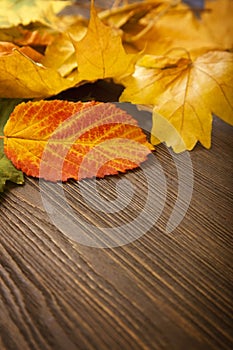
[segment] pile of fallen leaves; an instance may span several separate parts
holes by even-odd
[[[19,169],[31,176],[43,177],[52,181],[91,177],[96,175],[100,177],[133,168],[145,160],[152,147],[132,117],[113,105],[95,102],[77,103],[56,100],[50,101],[43,100],[63,91],[102,79],[110,80],[125,87],[118,101],[134,103],[152,111],[153,124],[151,132],[151,141],[153,145],[164,141],[177,152],[192,149],[198,141],[208,149],[211,144],[212,113],[233,125],[233,42],[233,28],[232,24],[233,0],[221,0],[205,1],[205,7],[195,10],[178,0],[147,0],[130,2],[116,0],[110,9],[99,8],[92,0],[89,19],[83,16],[79,2],[32,0],[0,0],[1,9],[0,22],[0,192],[8,179],[19,184],[23,182],[23,175]],[[90,157],[86,161],[84,156],[90,153]],[[81,175],[80,170],[81,166],[85,171]],[[83,1],[83,10],[87,2]],[[55,169],[61,159],[62,163]],[[168,121],[172,128],[167,127]]]

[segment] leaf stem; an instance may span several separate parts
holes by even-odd
[[[4,135],[0,135],[0,139],[4,139],[6,137]]]

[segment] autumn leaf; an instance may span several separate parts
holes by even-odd
[[[160,141],[166,141],[169,147],[171,145],[176,152],[180,152],[186,149],[191,150],[199,140],[206,148],[210,148],[211,140],[212,112],[229,124],[233,124],[233,54],[228,52],[220,51],[211,51],[199,57],[193,61],[189,58],[174,58],[170,59],[164,57],[146,56],[141,59],[134,75],[126,81],[126,88],[120,99],[121,102],[128,101],[134,103],[150,105],[154,106],[154,112],[152,132],[152,143],[156,144]],[[178,137],[172,137],[168,133],[165,127],[168,123],[164,123],[164,117],[173,127],[177,132]]]
[[[1,55],[5,55],[10,53],[15,49],[19,47],[14,44],[10,42],[3,42],[5,41],[1,42],[0,40],[0,53]]]
[[[224,50],[233,49],[233,1],[231,0],[217,0],[213,1],[205,1],[205,5],[206,11],[202,15],[202,23],[208,30],[211,36],[216,43],[218,47]]]
[[[77,68],[77,63],[74,46],[67,33],[62,33],[56,38],[52,44],[47,47],[44,58],[43,58],[42,62],[45,66],[50,68],[55,69],[60,73],[62,77],[64,77],[71,73],[75,69]]]
[[[177,151],[193,148],[198,140],[209,149],[213,112],[228,123],[232,123],[232,56],[229,52],[219,51],[223,49],[232,50],[232,28],[231,19],[232,3],[228,0],[205,1],[206,8],[197,19],[190,7],[178,0],[151,0],[132,3],[117,1],[121,6],[97,12],[92,1],[89,24],[81,15],[56,14],[70,2],[64,1],[20,0],[2,0],[1,5],[4,10],[0,15],[0,37],[4,42],[0,44],[0,97],[23,98],[43,98],[55,95],[62,91],[101,79],[113,79],[115,83],[123,84],[126,88],[120,100],[145,105],[153,111],[152,142],[165,141]],[[34,50],[27,45],[33,46]]]
[[[136,121],[124,111],[114,105],[95,102],[77,103],[59,100],[49,101],[29,102],[18,105],[12,113],[4,129],[4,152],[13,163],[17,169],[21,169],[25,174],[36,177],[41,177],[47,180],[54,181],[60,180],[65,181],[70,178],[77,179],[96,177],[102,177],[135,168],[145,160],[153,147],[146,141],[146,137],[138,126]]]
[[[32,27],[30,30],[21,28],[22,27],[18,28],[18,31],[22,33],[20,37],[15,39],[14,42],[19,45],[23,46],[24,45],[29,45],[33,47],[45,47],[49,45],[51,45],[58,33],[54,30],[48,30],[48,28],[35,26],[35,28]]]
[[[25,25],[25,26],[31,23],[38,22],[45,25],[49,26],[53,26],[56,19],[56,13],[60,12],[64,8],[72,2],[66,1],[60,1],[28,0],[1,0],[0,25],[1,28],[7,28],[19,25],[20,24]]]
[[[0,138],[0,192],[3,192],[6,182],[9,181],[13,182],[17,184],[23,184],[24,180],[23,175],[23,173],[15,168],[11,162],[5,155],[4,150],[3,140],[4,139]],[[21,102],[23,101],[21,100],[7,99],[1,99],[0,102],[0,135],[3,135],[3,128],[10,114],[13,110],[15,106]]]
[[[19,25],[19,26],[8,28],[0,28],[0,41],[8,42],[12,42],[14,44],[22,46],[25,45],[25,46],[29,45],[33,47],[37,47],[36,46],[40,47],[45,46],[51,44],[54,39],[55,35],[56,37],[57,32],[53,31],[49,31],[44,27],[35,29],[31,28],[30,29],[26,29]]]
[[[118,28],[122,28],[124,25],[124,30],[128,31],[125,27],[130,21],[136,27],[138,22],[150,12],[154,9],[157,9],[157,11],[160,11],[160,7],[163,2],[157,1],[152,1],[148,2],[137,2],[130,4],[123,4],[123,6],[110,8],[100,12],[99,15],[100,19],[102,20],[112,27]],[[167,4],[172,2],[165,1]]]
[[[10,42],[1,42],[0,40],[0,59],[1,57],[1,56],[10,54],[11,53],[15,50],[26,56],[32,60],[38,63],[42,61],[43,55],[29,46],[26,46],[20,47]]]
[[[146,29],[149,25],[150,30],[146,31],[145,28],[140,34],[135,37],[133,35],[133,43],[137,46],[138,50],[144,49],[144,54],[161,55],[165,55],[175,48],[182,48],[188,51],[193,58],[194,58],[210,50],[216,49],[216,43],[211,36],[209,32],[196,17],[189,7],[181,3],[174,6],[167,4],[167,7],[161,13],[156,16],[153,15],[153,12],[149,13],[141,22]]]
[[[87,31],[87,27],[88,21],[79,16],[67,16],[69,15],[60,17],[59,28],[61,31],[56,37],[51,44],[47,46],[42,63],[47,67],[55,69],[60,73],[62,77],[67,77],[73,71],[77,69],[78,64],[74,45],[74,41],[80,41],[85,35]]]
[[[62,91],[74,86],[80,81],[75,75],[72,79],[65,79],[54,69],[46,67],[40,63],[36,62],[30,57],[25,54],[23,49],[13,49],[10,53],[8,47],[5,52],[0,52],[0,96],[7,98],[41,98],[57,94]]]
[[[74,40],[74,45],[76,50],[79,74],[79,79],[93,81],[98,79],[113,78],[119,79],[123,76],[131,74],[134,70],[135,61],[137,56],[130,54],[126,54],[122,44],[121,38],[118,32],[115,31],[111,28],[103,24],[104,23],[99,19],[92,1],[91,16],[87,32],[84,38],[76,43]]]
[[[47,46],[44,57],[42,63],[47,67],[55,69],[60,73],[62,77],[68,76],[78,66],[77,61],[73,40],[80,40],[86,34],[87,28],[82,24],[76,23],[75,28],[69,28],[69,31],[59,34],[56,38],[51,45]]]

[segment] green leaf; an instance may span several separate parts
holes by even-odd
[[[6,181],[10,180],[11,181],[18,184],[22,184],[24,183],[24,179],[23,174],[22,172],[16,169],[9,159],[5,156],[4,151],[4,141],[1,137],[0,140],[0,192],[3,192],[5,187]],[[20,99],[0,99],[0,135],[3,135],[3,130],[4,126],[15,106],[21,102],[23,101]]]

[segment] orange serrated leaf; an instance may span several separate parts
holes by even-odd
[[[135,168],[145,160],[153,147],[147,142],[146,137],[132,117],[124,111],[110,103],[88,102],[84,103],[80,102],[75,103],[66,101],[56,100],[52,101],[45,101],[22,103],[18,105],[12,113],[4,129],[4,152],[18,170],[20,169],[29,176],[39,177],[52,181],[65,181],[71,178],[78,180],[85,178],[102,177]]]

